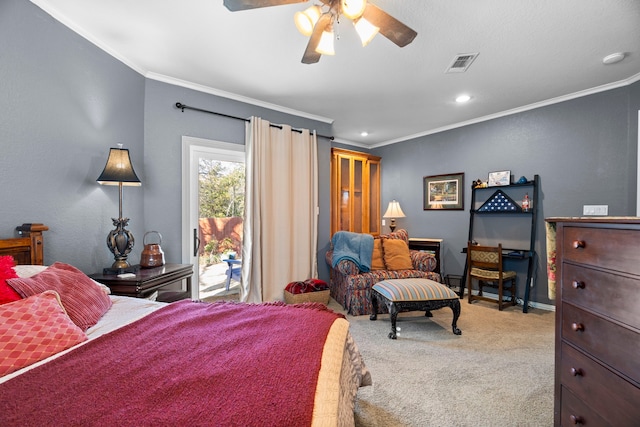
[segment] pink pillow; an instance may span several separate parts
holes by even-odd
[[[63,306],[74,323],[84,331],[95,324],[111,306],[112,302],[108,295],[91,279],[75,267],[64,263],[56,262],[42,272],[28,278],[14,278],[6,281],[24,298],[49,290],[55,290],[60,296]]]
[[[87,336],[81,329],[72,322],[65,312],[58,295],[55,291],[47,291],[33,296],[0,306],[0,376],[5,375],[41,360],[86,340]]]
[[[6,255],[4,256],[0,256],[0,304],[5,304],[9,302],[17,301],[22,298],[12,287],[7,284],[7,279],[12,279],[18,276],[13,268],[16,263],[11,255]]]

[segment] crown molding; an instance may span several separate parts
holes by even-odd
[[[399,138],[383,142],[368,147],[371,149],[402,142],[462,127],[519,113],[551,105],[570,100],[630,85],[640,80],[640,72],[626,79],[569,94],[520,107],[481,117],[462,122],[457,123]]]

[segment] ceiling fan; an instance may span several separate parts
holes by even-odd
[[[297,27],[301,33],[310,37],[301,62],[307,64],[317,63],[322,54],[334,55],[333,43],[334,38],[333,31],[334,23],[338,22],[341,14],[352,21],[364,47],[368,44],[378,32],[400,47],[404,47],[413,41],[416,36],[417,32],[366,0],[319,0],[322,5],[313,5],[303,11],[296,13],[294,17]],[[307,2],[309,0],[224,0],[224,5],[231,11],[237,11],[288,4]]]

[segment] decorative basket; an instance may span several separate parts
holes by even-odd
[[[330,291],[328,290],[319,291],[296,294],[291,293],[284,289],[284,296],[286,304],[295,304],[307,302],[318,302],[327,305],[329,301],[330,297]]]

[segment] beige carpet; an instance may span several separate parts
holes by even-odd
[[[510,307],[499,313],[496,304],[481,301],[470,304],[461,300],[461,314],[458,325],[463,334],[457,337],[451,333],[452,311],[448,308],[433,311],[434,318],[426,318],[422,312],[401,313],[398,319],[399,335],[397,340],[389,340],[390,324],[389,315],[379,315],[377,321],[370,321],[368,316],[347,316],[353,336],[372,375],[374,385],[359,390],[356,412],[356,427],[449,426],[553,426],[554,323],[555,313],[536,309],[524,315],[520,306]],[[343,312],[342,307],[332,300],[329,306],[336,311]]]

